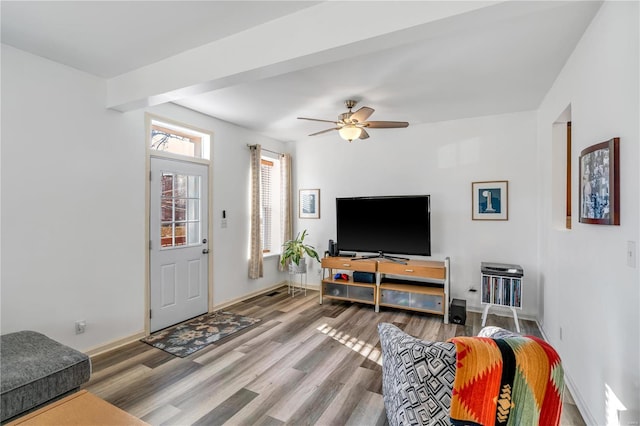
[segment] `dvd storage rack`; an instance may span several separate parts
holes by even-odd
[[[523,271],[519,265],[515,265],[483,262],[481,264],[481,303],[485,305],[482,316],[482,326],[485,326],[489,309],[495,306],[508,308],[512,311],[517,331],[520,332],[519,324],[516,309],[522,309]]]
[[[497,305],[510,306],[518,308],[522,308],[522,300],[521,296],[522,290],[522,278],[515,278],[486,275],[482,274],[482,304],[493,304]]]

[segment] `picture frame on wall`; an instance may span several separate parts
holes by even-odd
[[[508,220],[508,181],[492,181],[472,182],[472,220]]]
[[[320,189],[299,189],[299,218],[320,219]]]
[[[579,158],[579,222],[588,224],[611,225],[620,225],[620,189],[619,166],[619,138],[613,138],[607,141],[590,146],[582,151]]]

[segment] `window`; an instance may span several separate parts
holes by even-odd
[[[272,201],[271,188],[273,177],[273,171],[274,165],[273,161],[261,159],[261,228],[262,232],[261,239],[263,251],[265,254],[271,252],[272,246],[273,202]]]
[[[193,176],[176,174],[169,172],[163,172],[161,179],[162,184],[161,205],[161,244],[162,248],[199,244],[201,238],[200,231],[200,211],[201,187],[200,176]]]
[[[150,147],[152,151],[156,151],[194,158],[209,159],[209,135],[189,129],[158,121],[152,119],[151,124],[151,132]]]
[[[279,160],[277,159],[263,156],[261,160],[261,238],[263,253],[280,253],[281,242],[280,237],[280,173]]]

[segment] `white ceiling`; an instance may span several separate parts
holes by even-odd
[[[2,17],[1,42],[35,54],[105,78],[113,77],[190,49],[244,30],[306,7],[313,6],[315,2],[273,1],[38,1],[4,1],[0,3]]]
[[[282,141],[302,140],[309,134],[332,126],[295,119],[300,116],[333,120],[344,110],[343,100],[354,99],[377,110],[370,119],[410,121],[410,125],[431,122],[536,109],[601,4],[593,1],[545,2],[508,1],[498,2],[406,29],[413,35],[398,44],[396,32],[370,39],[365,50],[354,43],[347,59],[336,59],[325,52],[309,54],[314,60],[301,56],[309,65],[272,73],[267,77],[258,75],[230,82],[215,90],[175,100],[178,104],[242,126]],[[286,16],[321,6],[323,2],[297,1],[86,1],[4,1],[0,2],[2,43],[30,52],[107,79],[134,72],[191,49],[224,39]],[[237,57],[224,57],[223,61],[240,61],[247,46],[237,45]],[[348,37],[359,30],[357,17],[350,28],[340,28]],[[444,9],[447,4],[433,1],[427,5],[435,10]],[[375,129],[370,132],[372,141],[377,132],[399,132],[403,131]],[[372,2],[360,1],[356,6],[367,9]],[[394,7],[402,8],[412,2],[395,2]],[[316,138],[338,137],[330,132]]]

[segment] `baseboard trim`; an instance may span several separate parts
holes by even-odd
[[[272,286],[259,290],[253,292],[224,302],[213,306],[211,312],[213,312],[243,301],[263,294],[268,293],[276,289],[287,285],[287,281],[281,281],[281,282]]]
[[[573,380],[565,369],[564,374],[565,384],[570,393],[573,400],[580,414],[587,425],[596,424],[595,418],[589,409]],[[537,319],[536,323],[545,341],[549,342],[548,336],[546,334],[544,329]]]
[[[145,337],[146,335],[144,331],[142,331],[132,335],[101,345],[92,348],[83,352],[91,358],[106,352],[116,349]]]
[[[320,285],[315,283],[311,283],[313,284],[309,284],[305,287],[310,290],[319,291],[320,289]]]

